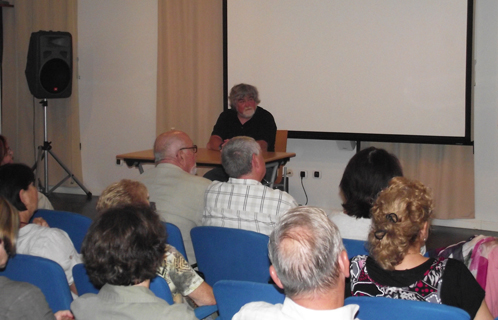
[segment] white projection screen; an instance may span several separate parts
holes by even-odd
[[[290,130],[289,137],[348,140],[463,144],[471,143],[472,44],[473,0],[225,0],[225,86],[227,91],[236,83],[250,83],[258,88],[262,106],[274,115],[278,128]]]

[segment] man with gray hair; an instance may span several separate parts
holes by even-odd
[[[292,208],[296,207],[297,203],[292,196],[285,192],[267,187],[260,182],[265,175],[266,171],[265,163],[260,146],[253,138],[243,136],[232,138],[224,147],[221,154],[223,167],[229,176],[228,182],[213,181],[206,190],[205,197],[205,205],[202,222],[206,226],[217,226],[249,230],[269,235],[273,229],[280,216]]]
[[[270,267],[270,274],[276,285],[284,290],[286,297],[283,304],[277,304],[273,305],[265,302],[253,302],[246,305],[233,317],[234,320],[297,319],[322,319],[349,320],[353,319],[359,308],[358,304],[344,306],[345,280],[349,275],[349,261],[338,229],[333,222],[329,220],[322,209],[314,207],[299,207],[291,210],[282,217],[271,234],[269,244],[269,256],[272,263]]]
[[[275,143],[277,128],[274,118],[270,112],[259,106],[260,101],[258,91],[256,87],[245,83],[240,83],[232,87],[229,96],[229,101],[230,109],[224,110],[220,115],[214,127],[206,147],[212,150],[220,151],[229,140],[237,136],[248,136],[254,138],[260,146],[263,151],[275,152]],[[229,176],[220,168],[214,168],[203,175],[210,180],[228,181]]]
[[[156,139],[154,145],[155,162],[156,166],[144,172],[138,179],[147,187],[149,193],[150,201],[155,203],[157,211],[162,220],[169,222],[178,226],[182,234],[188,259],[191,264],[196,262],[194,251],[190,236],[190,230],[195,227],[201,225],[202,214],[204,206],[204,193],[210,181],[204,178],[196,176],[196,157],[197,147],[186,133],[178,130],[173,130],[160,134]]]

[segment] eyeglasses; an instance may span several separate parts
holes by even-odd
[[[179,151],[183,150],[187,150],[190,149],[194,152],[192,153],[197,153],[197,149],[198,150],[196,145],[195,145],[191,147],[188,147],[180,148]]]

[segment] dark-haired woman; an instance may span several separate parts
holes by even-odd
[[[0,166],[13,163],[14,157],[14,151],[10,148],[8,143],[6,139],[3,135],[0,135]],[[45,209],[52,210],[54,209],[52,205],[46,196],[42,193],[38,191],[38,198],[37,209]]]
[[[402,177],[396,177],[391,180],[387,189],[383,190],[379,195],[371,210],[372,220],[372,226],[368,238],[370,256],[359,256],[353,257],[350,267],[350,287],[352,295],[381,296],[397,299],[414,300],[450,305],[460,308],[468,312],[472,319],[493,319],[485,301],[485,293],[473,276],[464,264],[457,260],[442,258],[437,259],[424,257],[420,252],[421,247],[425,244],[428,234],[429,225],[433,210],[433,201],[429,191],[421,182],[411,181]]]
[[[361,240],[367,240],[371,222],[370,215],[370,210],[378,194],[382,189],[386,188],[391,178],[398,176],[403,176],[401,165],[398,159],[393,155],[384,150],[373,147],[362,150],[353,156],[348,163],[343,174],[339,187],[341,196],[343,199],[343,208],[344,212],[338,212],[329,214],[329,218],[337,225],[343,238]]]
[[[194,311],[185,304],[178,304],[170,305],[165,301],[155,296],[149,288],[150,282],[156,275],[156,270],[163,260],[166,234],[158,215],[147,206],[125,206],[107,210],[97,217],[85,237],[82,247],[82,252],[87,272],[92,283],[96,286],[101,288],[98,294],[91,293],[82,295],[71,304],[71,309],[77,319],[196,319]]]

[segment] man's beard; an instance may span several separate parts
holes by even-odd
[[[240,116],[247,119],[253,118],[251,117],[254,115],[255,111],[255,109],[251,108],[247,108],[245,109],[244,109],[243,113],[240,113]]]

